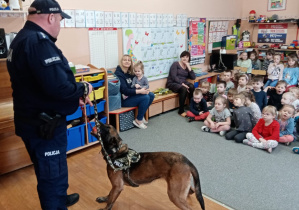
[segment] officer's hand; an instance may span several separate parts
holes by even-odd
[[[89,97],[86,97],[85,102],[85,104],[90,104],[88,105],[93,106],[93,104],[90,100]],[[83,98],[80,98],[79,101],[79,106],[83,106],[84,104]]]
[[[89,89],[88,95],[92,92],[93,88],[91,84],[89,83],[87,83],[89,88]]]
[[[79,106],[83,106],[84,104],[83,99],[81,98],[79,98]]]
[[[86,104],[90,104],[88,105],[93,106],[93,104],[89,98],[90,97],[86,97]]]

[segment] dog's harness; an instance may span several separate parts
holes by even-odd
[[[125,179],[130,185],[134,187],[138,187],[139,185],[134,182],[130,179],[129,170],[131,166],[131,163],[137,163],[140,159],[140,154],[135,151],[136,150],[129,149],[126,155],[120,158],[119,158],[112,160],[109,155],[105,148],[101,137],[100,130],[100,124],[98,116],[97,104],[95,95],[95,91],[93,91],[94,96],[94,100],[92,102],[94,106],[95,122],[96,131],[96,136],[101,145],[102,149],[101,151],[103,156],[106,161],[114,171],[115,172],[122,170],[123,171],[123,175]],[[122,146],[123,145],[118,145],[120,146],[116,149],[110,150],[114,153],[116,153]],[[88,94],[84,94],[83,97],[84,104],[86,99],[87,95]],[[85,89],[88,88],[88,84],[84,83],[85,87]]]

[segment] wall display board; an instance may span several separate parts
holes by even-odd
[[[205,49],[206,45],[205,42],[206,26],[205,28],[206,23],[206,19],[204,18],[197,18],[195,19],[189,19],[188,24],[189,28],[188,39],[188,48],[191,55],[191,59],[190,64],[193,65],[197,64],[204,63],[205,57]]]
[[[98,68],[104,67],[105,69],[114,68],[118,65],[119,60],[118,59],[118,45],[117,28],[89,28],[89,36],[90,58],[90,63]]]
[[[167,77],[169,72],[170,67],[174,61],[178,61],[180,55],[186,48],[186,27],[170,27],[166,28],[123,28],[123,48],[124,54],[129,54],[132,58],[133,62],[135,63],[139,60],[143,62],[144,66],[145,75],[148,79],[150,81]]]
[[[258,34],[258,43],[273,43],[284,44],[286,43],[287,31],[288,25],[287,23],[285,24],[261,24],[259,25]]]
[[[221,45],[222,37],[227,35],[228,33],[227,34],[228,29],[229,21],[210,21],[209,26],[209,30],[208,47],[208,52],[211,53],[213,47],[220,47]]]

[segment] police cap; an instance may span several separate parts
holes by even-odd
[[[29,14],[43,14],[60,13],[62,17],[62,18],[71,19],[71,17],[62,11],[62,10],[60,6],[57,1],[53,0],[36,0],[29,6],[36,9],[36,11],[30,11]]]

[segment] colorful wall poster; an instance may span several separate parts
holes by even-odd
[[[206,23],[206,19],[204,18],[193,19],[189,19],[188,23],[189,25],[188,48],[191,55],[191,59],[190,64],[193,65],[201,63],[204,63],[205,55],[205,46],[206,48],[205,39],[205,35],[206,29],[205,27]]]
[[[273,43],[284,44],[286,43],[287,31],[288,24],[286,23],[284,24],[261,24],[259,25],[258,34],[258,43]]]
[[[139,60],[144,63],[144,67],[145,75],[148,79],[150,81],[167,77],[169,72],[170,67],[174,62],[179,60],[180,53],[186,50],[186,27],[170,27],[166,28],[123,28],[123,54],[129,54],[132,58],[133,62],[135,63]]]

